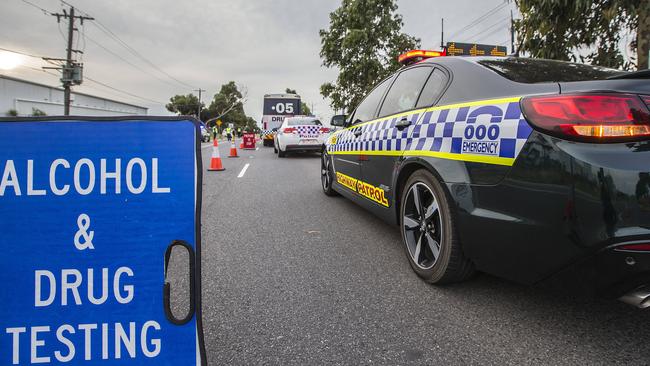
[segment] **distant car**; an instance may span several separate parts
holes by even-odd
[[[605,297],[617,298],[639,307],[650,307],[650,84],[648,71],[627,73],[601,67],[566,62],[513,57],[435,57],[405,67],[378,84],[354,110],[343,129],[329,136],[323,150],[321,168],[322,188],[326,195],[340,194],[400,228],[404,250],[413,270],[428,283],[444,284],[467,279],[475,269],[525,284],[553,283],[572,289],[591,290]]]
[[[321,122],[316,117],[287,117],[277,131],[274,137],[274,151],[281,157],[285,157],[286,153],[290,151],[300,151],[304,152],[311,151],[321,151],[323,145],[329,133],[329,128],[323,126]]]
[[[200,124],[201,138],[202,142],[209,142],[210,140],[210,134],[211,136],[209,129],[202,123]]]

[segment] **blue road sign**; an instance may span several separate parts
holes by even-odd
[[[206,364],[201,325],[200,278],[200,203],[201,171],[198,122],[187,118],[144,118],[133,119],[52,119],[0,121],[0,308],[0,364],[169,365],[201,365]],[[169,307],[169,285],[165,281],[170,250],[174,245],[190,251],[190,311],[180,319],[175,318]]]

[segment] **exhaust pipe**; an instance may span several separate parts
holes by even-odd
[[[637,288],[620,297],[619,300],[628,304],[634,306],[638,308],[643,309],[650,307],[650,288],[646,286],[641,286]]]

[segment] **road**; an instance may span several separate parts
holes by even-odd
[[[637,310],[619,302],[576,297],[519,285],[482,274],[464,283],[442,287],[427,285],[412,272],[403,251],[398,231],[345,199],[328,197],[321,193],[318,155],[277,158],[271,149],[260,146],[258,151],[241,151],[238,159],[227,159],[228,146],[220,146],[226,171],[204,172],[202,221],[203,317],[205,338],[209,364],[286,364],[305,365],[328,364],[590,364],[649,364],[650,312]],[[204,168],[209,165],[211,146],[203,143],[202,154]]]

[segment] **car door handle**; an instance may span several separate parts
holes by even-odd
[[[361,128],[359,128],[355,130],[354,133],[355,137],[359,137],[362,133],[362,132]]]
[[[403,118],[395,124],[395,127],[399,130],[401,130],[411,125],[411,121],[405,117]]]

